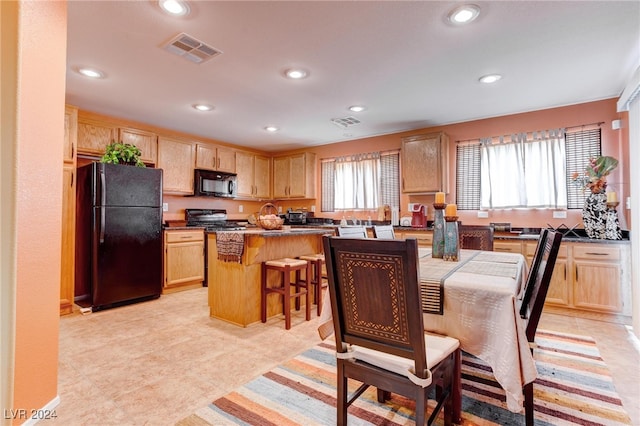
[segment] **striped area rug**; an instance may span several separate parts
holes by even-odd
[[[336,416],[335,362],[334,347],[323,343],[305,352],[205,407],[179,422],[179,426],[212,425],[334,425]],[[539,376],[534,385],[536,425],[627,425],[631,423],[614,388],[608,369],[601,358],[594,340],[588,337],[539,330],[536,340],[538,345],[535,354]],[[462,370],[463,374],[463,425],[524,425],[524,415],[507,411],[504,392],[495,381],[488,366],[477,358],[464,354]],[[414,402],[396,395],[385,404],[377,404],[375,390],[371,387],[349,409],[348,425],[413,425]]]

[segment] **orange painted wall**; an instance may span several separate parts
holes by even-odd
[[[620,165],[608,178],[609,187],[614,187],[622,201],[629,193],[628,152],[628,137],[626,129],[612,130],[611,121],[625,117],[616,112],[616,98],[606,100],[551,109],[429,128],[315,147],[311,151],[316,152],[319,159],[364,152],[391,150],[400,148],[402,137],[442,131],[449,135],[450,143],[450,193],[445,197],[448,203],[455,202],[455,150],[457,141],[522,132],[529,132],[560,127],[568,127],[592,123],[602,122],[602,138],[603,154],[613,156],[620,160]],[[476,211],[459,211],[460,220],[469,224],[487,224],[491,222],[511,222],[514,227],[546,227],[548,223],[556,227],[563,223],[569,226],[577,224],[582,227],[581,210],[567,210],[567,219],[553,219],[550,210],[497,210],[489,212],[489,219],[478,219]],[[433,204],[433,195],[402,195],[401,200],[401,215],[410,215],[407,204],[411,202],[422,203],[429,205]],[[342,214],[320,213],[320,199],[316,207],[317,216],[341,218]],[[369,212],[362,212],[358,216],[364,219]],[[619,213],[629,213],[619,206]],[[622,222],[629,222],[626,217]],[[432,207],[428,211],[432,215]]]
[[[60,271],[61,221],[62,197],[62,143],[64,135],[64,120],[67,7],[65,1],[49,2],[19,2],[19,55],[18,98],[16,180],[16,205],[17,265],[14,409],[40,409],[56,399],[57,390],[58,342]],[[24,419],[17,419],[15,424],[23,423]]]
[[[622,202],[618,209],[622,229],[630,229],[628,210],[624,209],[624,201],[629,194],[629,177],[628,162],[629,150],[628,129],[613,130],[611,124],[613,120],[626,119],[626,113],[616,113],[616,98],[569,106],[435,127],[314,147],[308,150],[317,153],[317,160],[356,153],[401,149],[401,137],[441,131],[447,133],[450,139],[449,166],[450,191],[446,198],[449,203],[455,202],[455,184],[456,162],[455,157],[456,141],[523,132],[530,132],[561,127],[569,127],[601,122],[603,154],[613,156],[620,161],[620,165],[608,178],[609,189],[615,190]],[[567,218],[553,219],[551,210],[515,210],[491,210],[487,219],[477,217],[477,211],[459,211],[460,220],[468,224],[487,224],[491,222],[510,222],[513,227],[545,227],[549,224],[555,227],[561,225],[583,227],[580,209],[567,210]],[[165,213],[165,219],[184,219],[184,208],[222,208],[227,210],[231,219],[245,219],[248,214],[258,211],[263,202],[256,202],[196,197],[187,197],[164,195],[164,201],[169,203],[170,212]],[[310,210],[314,204],[317,216],[341,219],[344,213],[320,212],[320,196],[315,200],[295,200],[274,202],[285,211],[289,208],[306,208]],[[401,215],[412,215],[408,210],[408,203],[422,203],[427,205],[432,216],[433,195],[401,195]],[[365,219],[369,216],[376,220],[377,212],[373,211],[349,212],[345,215]],[[316,194],[320,194],[320,165],[318,161]],[[244,212],[238,213],[239,204],[243,206]]]

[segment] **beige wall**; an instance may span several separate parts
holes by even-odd
[[[9,62],[13,61],[18,72],[15,81],[16,101],[6,105],[3,91],[3,106],[16,109],[9,124],[14,134],[2,138],[3,152],[11,152],[12,158],[2,158],[3,185],[6,172],[14,185],[9,188],[2,186],[2,199],[9,202],[9,208],[4,210],[13,213],[13,232],[9,234],[13,251],[10,257],[15,266],[15,274],[8,282],[2,281],[2,295],[12,295],[7,289],[15,289],[15,312],[14,321],[15,341],[13,405],[2,409],[27,410],[50,407],[57,402],[57,378],[60,266],[62,187],[62,144],[64,133],[65,72],[66,68],[66,2],[58,1],[45,2],[31,1],[14,3],[12,7],[17,7],[17,15],[12,17],[12,27],[17,29],[17,37],[11,42],[16,54]],[[5,61],[4,14],[6,1],[3,5],[3,62]],[[18,417],[13,423],[20,424],[26,420]],[[9,348],[2,347],[3,357]]]

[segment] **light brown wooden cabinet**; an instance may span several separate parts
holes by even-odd
[[[403,231],[401,232],[396,232],[396,238],[406,239],[409,238],[415,238],[417,241],[419,247],[425,247],[432,248],[433,232],[431,231],[422,231],[418,232],[414,231]]]
[[[133,145],[140,149],[141,153],[140,159],[145,163],[155,165],[157,161],[157,142],[158,136],[154,133],[137,129],[129,128],[118,128],[119,136],[118,140],[124,143]]]
[[[251,153],[238,151],[236,155],[237,185],[238,183],[237,194],[238,198],[269,199],[271,196],[271,187],[270,183],[271,167],[271,160],[267,157],[262,156]]]
[[[163,169],[163,193],[178,194],[194,194],[194,189],[193,182],[194,176],[195,154],[195,144],[190,142],[167,138],[160,136],[158,139],[158,156],[157,167]]]
[[[193,230],[165,230],[164,235],[165,246],[164,259],[164,281],[163,292],[168,293],[174,291],[198,287],[202,286],[204,278],[204,231],[201,229]]]
[[[214,146],[207,144],[197,144],[196,153],[196,168],[203,169],[221,171],[231,173],[236,173],[236,151],[232,149]]]
[[[403,138],[401,146],[402,176],[402,192],[407,193],[426,193],[449,192],[448,177],[448,136],[441,132],[430,134],[413,136]]]
[[[315,198],[316,170],[316,153],[302,153],[294,155],[282,157],[275,157],[273,160],[273,195],[275,199],[306,198]]]
[[[117,127],[103,121],[94,119],[87,117],[79,116],[77,126],[77,139],[78,153],[94,156],[101,156],[105,153],[106,147],[116,139],[118,135],[118,131]]]
[[[546,303],[564,307],[571,305],[571,293],[570,282],[568,274],[568,248],[566,244],[560,246],[557,258],[546,299]],[[537,241],[528,241],[524,243],[524,252],[529,268],[531,266],[537,245]]]
[[[63,179],[62,198],[62,226],[60,297],[60,315],[72,313],[74,300],[75,252],[75,217],[76,195],[76,155],[77,133],[77,108],[67,105],[65,109],[64,132]]]
[[[621,280],[620,248],[613,246],[595,246],[591,244],[573,246],[573,264],[574,268],[573,285],[573,306],[584,309],[606,312],[621,313],[623,306]]]
[[[593,242],[583,243],[576,241],[562,241],[545,304],[546,307],[566,309],[573,311],[588,311],[601,314],[631,315],[630,297],[631,291],[630,266],[630,249],[628,244],[620,243],[601,243]],[[538,241],[516,241],[494,240],[494,251],[518,252],[517,248],[521,246],[521,251],[530,265]]]

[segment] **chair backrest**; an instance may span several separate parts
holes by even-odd
[[[527,320],[526,332],[528,341],[533,342],[551,280],[562,238],[562,233],[548,230],[543,230],[541,233],[521,301],[520,312],[521,317]]]
[[[358,238],[367,238],[367,232],[365,226],[348,226],[344,227],[337,227],[337,235],[341,237]]]
[[[427,371],[423,321],[420,301],[417,239],[400,240],[350,239],[324,236],[323,241],[337,351],[346,352],[348,343],[415,360],[416,375],[424,378]]]
[[[395,239],[395,235],[394,230],[392,225],[374,225],[373,228],[373,233],[375,238],[391,239]]]
[[[493,251],[494,226],[463,225],[459,225],[458,230],[459,236],[460,248],[465,249],[471,249],[489,251]]]

